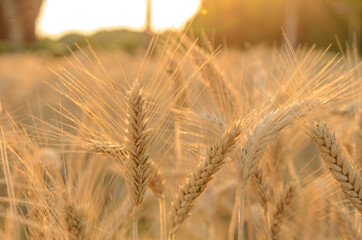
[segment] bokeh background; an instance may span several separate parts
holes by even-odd
[[[325,47],[332,43],[332,50],[338,51],[337,36],[343,48],[346,42],[361,46],[361,23],[362,1],[357,0],[221,0],[145,0],[125,1],[105,0],[107,1],[93,0],[60,1],[54,0],[1,0],[0,9],[0,53],[15,51],[46,51],[56,55],[63,55],[67,53],[66,45],[72,45],[74,41],[82,46],[86,36],[97,47],[114,50],[119,49],[131,52],[138,48],[147,46],[150,34],[170,30],[187,29],[190,34],[197,37],[205,35],[217,46],[223,44],[237,48],[246,48],[257,44],[276,45],[283,43],[282,28],[284,29],[292,45],[296,47],[300,44],[316,44],[320,47]]]

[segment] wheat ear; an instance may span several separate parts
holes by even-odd
[[[218,137],[214,145],[208,148],[205,158],[193,172],[189,176],[186,180],[185,184],[179,187],[176,199],[172,202],[171,211],[172,225],[169,236],[172,238],[180,225],[190,213],[191,210],[196,200],[206,188],[208,183],[219,169],[225,161],[226,154],[232,151],[241,133],[241,121],[239,120],[234,123]]]
[[[145,112],[145,100],[143,90],[139,87],[137,79],[128,93],[129,96],[128,101],[128,106],[127,119],[128,119],[126,132],[127,136],[126,149],[127,155],[125,156],[126,160],[127,176],[126,182],[128,186],[133,204],[135,206],[139,206],[143,200],[145,192],[150,176],[150,171],[149,167],[150,163],[148,154],[147,154],[149,142],[147,125],[148,119]]]
[[[99,153],[101,153],[112,156],[113,157],[120,157],[124,158],[125,154],[125,149],[120,144],[116,144],[108,141],[100,141],[92,139],[91,139],[87,141],[87,144],[86,149],[92,152]]]
[[[150,171],[149,167],[150,163],[149,156],[147,152],[149,147],[149,131],[147,127],[148,119],[146,116],[145,105],[145,99],[143,90],[139,85],[137,79],[128,93],[128,99],[127,126],[126,133],[127,139],[125,148],[127,153],[126,157],[125,166],[126,167],[125,178],[126,183],[134,207],[133,214],[134,212],[133,221],[133,238],[134,240],[138,239],[137,220],[138,216],[138,208],[143,200],[148,182],[150,177]]]
[[[163,195],[165,182],[163,175],[161,171],[156,164],[152,161],[150,163],[150,179],[148,183],[148,186],[153,192],[158,199],[159,203],[160,217],[160,230],[161,240],[165,240],[167,236],[166,221],[166,208],[165,204],[164,193]]]
[[[86,229],[85,218],[83,210],[75,206],[75,204],[71,202],[68,198],[65,198],[64,209],[64,219],[65,221],[68,234],[70,240],[81,240],[85,239],[85,233]]]
[[[267,114],[254,128],[252,132],[244,139],[244,145],[238,152],[237,164],[239,172],[239,180],[242,185],[246,185],[251,175],[254,171],[263,153],[265,152],[266,148],[278,135],[284,128],[302,116],[308,109],[312,108],[311,104],[315,105],[318,101],[310,100],[306,100],[304,101],[298,101],[283,108],[280,108]]]
[[[340,183],[340,186],[353,205],[357,208],[360,213],[362,213],[362,181],[361,176],[357,169],[353,165],[351,161],[348,156],[344,153],[335,136],[329,129],[325,122],[315,123],[316,124],[309,125],[309,129],[310,137],[317,147],[321,156],[333,177]]]
[[[87,149],[93,152],[104,154],[105,154],[114,158],[119,159],[124,159],[126,155],[125,154],[125,148],[123,148],[120,144],[116,144],[106,141],[89,140]],[[151,160],[149,160],[150,175],[149,179],[148,186],[153,192],[158,199],[162,196],[164,189],[165,181],[163,175],[161,171],[155,163]]]
[[[259,196],[261,200],[261,204],[263,208],[265,213],[267,213],[268,209],[268,204],[272,198],[272,187],[268,181],[265,176],[262,168],[261,167],[257,167],[254,172],[253,175],[253,179],[257,187],[258,193]]]
[[[292,204],[295,197],[296,189],[295,185],[289,185],[291,186],[287,187],[282,196],[279,202],[277,203],[275,211],[274,210],[271,226],[271,234],[270,238],[273,240],[279,239],[279,236],[281,231],[281,227],[285,218],[286,215]]]
[[[257,188],[257,191],[259,196],[259,200],[263,209],[264,214],[264,218],[266,229],[266,233],[270,228],[270,224],[268,212],[268,206],[271,201],[272,201],[273,187],[268,180],[265,175],[262,167],[258,166],[255,170],[252,177]]]
[[[148,183],[148,187],[153,191],[159,202],[160,216],[160,226],[161,240],[166,239],[167,232],[166,225],[166,211],[165,200],[163,194],[165,182],[162,172],[152,160],[149,160],[149,170],[150,174]],[[88,143],[88,149],[92,151],[108,155],[114,158],[122,161],[125,157],[125,149],[119,144],[114,144],[110,142],[104,141],[90,140]]]
[[[244,140],[244,147],[237,151],[238,160],[237,158],[238,177],[239,179],[238,184],[240,197],[239,198],[240,203],[239,206],[239,214],[238,239],[241,240],[243,232],[243,224],[244,192],[245,187],[267,147],[273,139],[275,139],[282,130],[296,119],[300,118],[304,112],[308,110],[319,102],[315,99],[307,99],[302,101],[297,101],[283,108],[272,111],[257,124],[249,135]]]
[[[161,171],[156,164],[152,161],[150,161],[150,166],[149,164],[150,172],[150,178],[148,183],[148,187],[152,190],[156,197],[158,198],[162,197],[164,189],[165,181],[163,175]]]
[[[30,207],[29,205],[28,207],[28,217],[27,215],[28,220],[32,223],[36,223],[38,225],[34,226],[28,226],[28,230],[29,234],[28,239],[33,240],[41,240],[46,239],[46,235],[45,230],[40,227],[45,225],[44,218],[43,214],[40,209],[39,209],[35,206]]]

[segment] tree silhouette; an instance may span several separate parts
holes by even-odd
[[[41,0],[0,0],[0,40],[8,40],[13,50],[21,50],[23,42],[34,42],[36,39],[35,29],[35,25],[36,19],[39,13],[40,8],[43,1]]]

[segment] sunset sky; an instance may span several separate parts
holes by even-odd
[[[135,30],[140,30],[144,28],[146,15],[146,4],[147,0],[134,0],[130,1],[122,0],[53,0],[46,0],[40,13],[38,21],[38,34],[42,36],[58,37],[65,33],[74,32],[87,33],[91,33],[101,29],[111,29],[124,27]],[[186,20],[194,15],[198,9],[200,4],[200,0],[152,0],[152,25],[155,30],[161,30],[169,28],[178,28],[184,24]]]

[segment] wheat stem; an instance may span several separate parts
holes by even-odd
[[[239,202],[240,195],[239,193],[240,189],[238,186],[235,192],[235,196],[233,208],[230,222],[228,230],[228,240],[234,240],[235,234],[236,224],[237,226],[238,220],[239,208],[240,200]]]
[[[133,222],[132,220],[133,224],[132,226],[133,228],[133,240],[138,240],[138,211],[137,206],[134,206],[133,209],[133,218],[132,216]]]
[[[167,233],[166,216],[166,206],[164,196],[162,196],[158,198],[159,205],[160,217],[160,230],[161,240],[166,240],[167,238]]]
[[[244,214],[245,196],[245,188],[240,183],[239,186],[239,205],[238,222],[238,240],[243,240],[243,236],[244,222]]]

